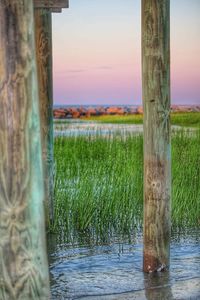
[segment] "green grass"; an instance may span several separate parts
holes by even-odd
[[[63,226],[68,230],[87,231],[95,231],[98,235],[106,231],[126,231],[129,227],[134,225],[134,218],[141,220],[142,172],[142,158],[140,154],[142,151],[142,137],[138,136],[133,139],[128,137],[126,141],[119,137],[111,140],[99,137],[95,138],[75,137],[65,138],[56,138],[55,143],[56,171],[55,190],[56,208],[56,226],[59,224]]]
[[[172,124],[175,125],[190,127],[199,127],[200,129],[200,113],[198,112],[194,112],[190,113],[176,113],[172,114],[171,121],[172,119]]]
[[[105,115],[101,116],[92,116],[88,118],[83,119],[85,120],[94,121],[98,121],[103,123],[122,124],[142,124],[143,122],[143,116],[141,115],[125,115],[121,116],[117,115]],[[191,112],[193,113],[172,113],[171,116],[171,121],[173,125],[176,125],[190,127],[200,127],[200,113],[196,112]]]
[[[200,130],[192,134],[187,134],[187,132],[178,132],[173,136],[172,141],[172,171],[173,179],[172,216],[172,220],[174,224],[196,225],[197,227],[200,223]]]
[[[83,118],[84,120],[93,121],[98,121],[102,123],[120,124],[142,124],[143,122],[143,116],[138,114],[134,115],[111,115],[93,116],[85,118]]]
[[[135,226],[142,226],[143,188],[143,139],[141,135],[137,136],[127,136],[126,138],[118,136],[111,139],[106,139],[97,135],[97,137],[59,137],[55,138],[55,201],[56,205],[55,216],[54,230],[58,230],[62,227],[65,231],[74,235],[82,232],[97,235],[109,235],[115,232],[124,234],[133,232]],[[196,132],[191,135],[186,132],[176,132],[172,139],[173,198],[172,205],[172,218],[173,226],[197,226],[200,216],[200,133]]]

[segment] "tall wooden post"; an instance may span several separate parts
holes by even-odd
[[[40,113],[42,132],[42,150],[44,171],[45,185],[46,197],[45,204],[47,226],[53,219],[54,204],[53,197],[53,94],[52,71],[52,29],[51,10],[47,8],[35,8],[35,28],[36,50],[37,66],[38,72],[39,94],[39,101]]]
[[[44,197],[44,191],[42,165],[41,144],[37,81],[35,57],[35,47],[33,17],[33,1],[6,0],[0,2],[0,18],[1,22],[0,31],[0,300],[24,300],[35,299],[39,300],[49,299],[49,279],[45,240],[44,219],[43,201]]]
[[[170,245],[170,231],[171,227],[170,214],[171,182],[171,157],[170,124],[170,0],[142,0],[142,65],[143,87],[144,123],[144,261],[143,268],[145,272],[152,272],[166,269],[169,265]]]

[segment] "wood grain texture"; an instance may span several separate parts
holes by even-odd
[[[47,226],[53,219],[53,213],[54,209],[53,200],[53,94],[52,71],[52,28],[51,11],[47,9],[34,9],[35,21],[35,29],[36,51],[37,66],[38,72],[39,94],[39,103],[41,123],[42,135],[42,151],[44,171],[45,187],[46,201],[45,199],[46,207],[46,216]]]
[[[69,0],[34,0],[34,7],[37,8],[53,8],[51,9],[55,8],[56,9],[69,8]]]
[[[144,272],[151,272],[166,269],[169,265],[170,229],[171,223],[170,219],[171,179],[171,152],[170,129],[170,26],[170,0],[142,0],[142,60],[143,94],[144,116]]]
[[[0,18],[1,22],[0,31],[0,151],[0,300],[28,300],[32,299],[43,300],[49,299],[49,281],[44,224],[44,211],[43,207],[44,191],[42,165],[40,125],[38,103],[38,95],[35,56],[35,48],[33,18],[33,2],[24,0],[1,0],[0,5]]]

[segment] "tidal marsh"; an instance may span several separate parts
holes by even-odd
[[[115,115],[108,115],[96,116],[92,116],[88,118],[84,118],[84,120],[93,121],[97,121],[102,123],[123,124],[142,124],[143,122],[143,115],[139,115],[135,114],[136,115],[121,115],[123,116]],[[200,113],[198,112],[193,112],[189,113],[172,113],[171,115],[171,119],[172,125],[176,125],[188,127],[200,127]]]
[[[76,235],[78,233],[85,233],[96,236],[110,236],[115,233],[120,234],[131,234],[135,227],[142,227],[143,193],[143,138],[142,134],[135,135],[129,134],[125,137],[121,135],[112,136],[112,138],[105,138],[97,133],[96,136],[56,137],[54,146],[55,154],[55,206],[56,204],[54,228],[55,232],[61,228],[66,232]],[[182,131],[174,132],[172,136],[172,181],[173,185],[172,196],[172,223],[173,227],[182,226],[197,227],[200,220],[200,133],[199,129],[191,134],[184,130]]]

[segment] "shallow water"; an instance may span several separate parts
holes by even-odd
[[[71,120],[56,120],[56,123],[54,123],[54,136],[74,137],[83,136],[90,137],[95,136],[111,137],[118,135],[123,137],[131,135],[137,135],[143,133],[143,124],[115,124],[103,123],[95,121],[85,121],[78,119],[73,119]],[[176,132],[184,129],[183,127],[179,126],[174,126],[173,124],[172,128],[172,132]],[[189,134],[193,134],[196,129],[194,128],[186,128],[185,127],[185,131]]]
[[[54,135],[57,136],[67,136],[65,137],[74,136],[91,136],[95,135],[106,136],[116,134],[123,134],[121,135],[133,133],[131,134],[142,133],[143,131],[143,126],[141,125],[116,124],[105,124],[94,122],[72,121],[65,124],[58,124],[54,125]]]
[[[85,243],[77,243],[73,245],[69,243],[65,243],[57,236],[50,236],[48,242],[50,266],[52,299],[109,299],[146,299],[157,300],[164,299],[168,300],[177,299],[200,299],[200,230],[185,230],[181,232],[175,232],[172,234],[171,251],[171,267],[169,272],[165,272],[158,274],[151,274],[147,275],[142,272],[142,235],[139,233],[128,242],[118,238],[112,239],[109,243],[102,245],[95,245],[91,242]]]

